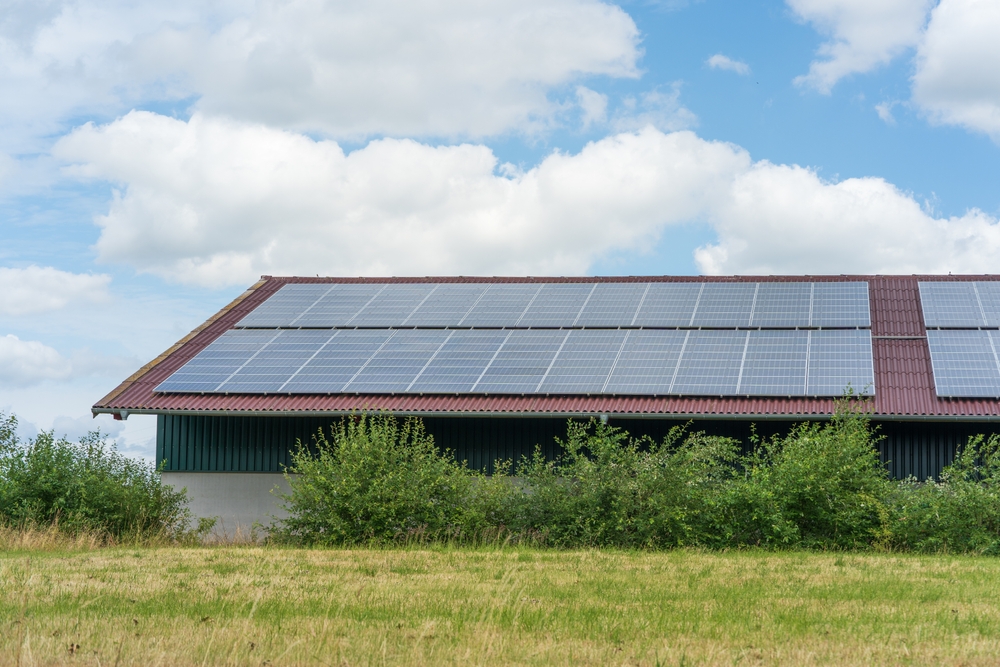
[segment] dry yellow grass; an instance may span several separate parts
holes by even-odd
[[[89,549],[7,552],[0,559],[0,662],[5,665],[543,665],[766,665],[996,665],[1000,660],[1000,560],[986,558],[784,553],[623,552],[441,549],[421,550],[314,550],[246,547]]]

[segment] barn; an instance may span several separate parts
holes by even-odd
[[[438,443],[475,468],[490,472],[497,459],[516,459],[540,445],[548,456],[558,455],[555,437],[564,434],[566,420],[596,417],[640,435],[659,437],[676,424],[746,440],[752,426],[763,435],[780,432],[797,422],[828,419],[845,387],[872,397],[873,419],[881,431],[880,454],[893,477],[936,477],[969,434],[1000,432],[1000,276],[843,276],[318,278],[267,276],[95,404],[92,411],[125,419],[131,414],[157,414],[156,454],[165,483],[187,488],[196,515],[221,517],[221,530],[231,532],[280,514],[271,490],[283,486],[282,471],[295,444],[344,415],[364,409],[421,416]]]

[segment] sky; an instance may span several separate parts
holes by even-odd
[[[155,417],[91,418],[90,405],[265,275],[555,275],[943,273],[1000,273],[1000,4],[993,0],[678,0],[607,2],[596,0],[175,0],[171,2],[0,0],[0,411],[17,415],[24,438],[48,429],[72,439],[98,427],[131,456],[154,457]]]

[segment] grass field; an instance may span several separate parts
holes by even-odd
[[[1000,661],[1000,559],[847,554],[670,552],[648,553],[442,549],[420,550],[308,550],[243,547],[7,550],[0,557],[0,665],[435,665],[439,664],[746,665],[872,664],[995,665]]]

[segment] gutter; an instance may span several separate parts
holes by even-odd
[[[814,413],[760,414],[666,413],[552,412],[470,411],[432,411],[402,410],[390,412],[398,416],[456,417],[511,418],[523,417],[574,418],[598,417],[602,419],[697,420],[740,421],[794,421],[829,420],[832,414]],[[92,414],[112,414],[116,420],[127,419],[129,415],[235,416],[299,417],[340,417],[358,414],[358,410],[301,411],[233,410],[180,410],[92,408]],[[1000,422],[1000,415],[885,415],[873,414],[870,419],[875,422],[936,422],[940,423],[989,422]]]

